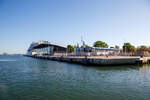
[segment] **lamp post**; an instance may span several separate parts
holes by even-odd
[[[126,42],[125,44],[125,57],[126,55]]]

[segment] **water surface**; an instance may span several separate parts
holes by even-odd
[[[72,64],[61,62],[46,60],[36,59],[28,57],[18,56],[0,56],[0,100],[150,100],[150,65],[136,66],[135,65],[131,66],[118,66],[110,67],[112,66],[107,67],[101,66],[97,67],[80,65],[76,64]]]

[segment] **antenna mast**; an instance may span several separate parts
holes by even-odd
[[[81,36],[81,42],[83,46],[84,47],[85,47],[85,43],[83,39],[83,36]]]

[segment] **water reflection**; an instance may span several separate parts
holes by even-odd
[[[150,71],[150,64],[145,64],[141,66],[139,70],[141,71],[139,72],[145,73]]]
[[[0,83],[0,93],[7,93],[8,89],[8,86],[5,84]]]
[[[148,64],[144,64],[146,65],[142,65],[139,70],[140,71],[142,76],[144,76],[141,78],[145,81],[150,82],[150,76],[149,78],[150,74],[150,65]]]
[[[120,70],[121,71],[134,70],[140,70],[138,69],[142,66],[136,65],[117,65],[115,66],[88,66],[96,69],[98,70],[109,71],[115,70],[114,71]]]

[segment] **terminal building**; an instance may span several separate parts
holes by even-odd
[[[120,50],[115,48],[109,48],[95,47],[89,48],[83,47],[79,47],[81,48],[76,48],[76,50],[74,54],[74,55],[79,56],[86,56],[84,55],[89,56],[116,56],[120,54]]]
[[[38,42],[34,42],[32,43],[27,51],[27,55],[51,55],[63,53],[66,53],[67,49],[66,47],[61,46],[53,44],[49,43],[51,42],[45,41],[40,41]]]
[[[83,42],[83,45],[80,47],[76,47],[74,52],[71,53],[67,52],[67,48],[65,47],[53,44],[49,43],[51,42],[45,41],[40,41],[38,42],[34,42],[32,43],[27,51],[27,55],[44,55],[59,56],[66,56],[64,55],[69,56],[116,56],[120,54],[120,50],[115,48],[109,48],[95,47],[87,48],[84,44]]]

